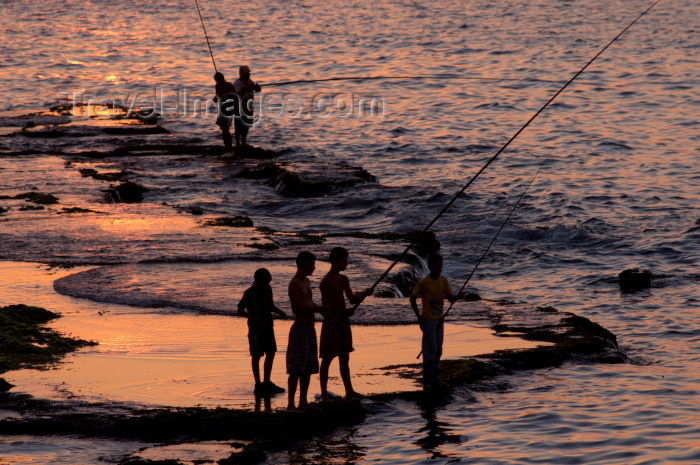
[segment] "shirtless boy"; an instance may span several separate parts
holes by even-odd
[[[347,397],[362,397],[352,387],[349,365],[349,353],[354,351],[349,317],[354,314],[354,308],[346,309],[345,296],[351,305],[361,302],[366,297],[372,293],[371,288],[357,294],[353,293],[348,277],[340,273],[347,268],[349,252],[344,248],[337,247],[332,249],[330,255],[331,269],[322,279],[320,287],[323,305],[330,308],[324,314],[324,319],[321,332],[320,347],[321,362],[320,373],[321,396],[322,400],[328,400],[328,393],[327,388],[329,367],[333,359],[338,356],[340,372]]]
[[[319,371],[316,334],[314,324],[314,314],[325,311],[324,307],[318,305],[313,302],[310,284],[308,277],[315,271],[315,257],[312,253],[304,251],[299,253],[296,259],[297,271],[289,284],[289,297],[295,320],[290,329],[286,359],[288,378],[288,410],[296,410],[294,401],[298,384],[300,393],[298,408],[303,410],[309,408],[307,396],[311,375]]]

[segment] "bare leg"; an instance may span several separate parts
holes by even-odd
[[[304,408],[308,406],[307,396],[308,390],[310,384],[310,380],[311,374],[304,374],[299,378],[300,390],[300,395],[299,408]]]
[[[341,376],[345,389],[346,393],[346,397],[359,397],[362,395],[354,391],[352,384],[349,366],[349,354],[340,354],[339,357],[340,372]]]
[[[294,400],[298,383],[300,379],[298,375],[289,375],[288,380],[288,404],[287,409],[295,409]]]
[[[253,374],[255,380],[255,384],[258,385],[261,383],[260,378],[260,371],[259,366],[260,356],[253,356],[252,359],[252,364],[251,362]]]
[[[270,382],[271,377],[271,373],[274,360],[275,354],[274,352],[268,352],[265,359],[264,364],[264,381],[266,382]]]
[[[319,375],[320,377],[321,399],[324,400],[328,400],[328,394],[327,390],[328,378],[329,367],[332,361],[332,358],[322,358]]]
[[[227,151],[230,152],[232,151],[232,139],[229,128],[225,126],[221,126],[223,142]]]

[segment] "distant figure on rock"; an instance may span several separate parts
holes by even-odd
[[[260,268],[255,272],[253,285],[245,291],[239,304],[237,314],[247,317],[249,348],[252,361],[252,368],[255,381],[255,387],[254,392],[256,396],[269,396],[285,390],[270,381],[274,358],[277,350],[272,312],[285,319],[287,315],[274,304],[272,290],[270,284],[272,278],[270,272],[264,268]],[[261,382],[259,362],[263,355],[265,355],[263,383]]]
[[[443,259],[438,253],[433,253],[428,258],[428,266],[430,273],[418,282],[410,298],[410,304],[418,320],[422,333],[423,381],[426,387],[437,387],[442,383],[438,380],[439,364],[442,353],[444,334],[444,301],[446,297],[451,303],[465,296],[462,292],[454,296],[446,278],[441,275],[443,267]],[[417,301],[420,297],[422,304],[422,312],[418,310]]]
[[[237,101],[236,93],[234,85],[227,81],[222,73],[216,71],[214,78],[216,83],[215,88],[216,94],[213,101],[218,104],[218,116],[215,124],[220,126],[222,133],[223,141],[227,152],[233,154],[232,138],[230,132],[231,125],[236,112],[235,109]]]
[[[290,329],[286,359],[288,378],[288,411],[297,411],[294,401],[297,388],[299,385],[300,395],[298,409],[305,409],[314,408],[307,402],[307,396],[311,375],[319,371],[317,340],[314,314],[325,312],[328,308],[317,305],[313,300],[308,276],[314,273],[316,256],[311,253],[304,251],[299,253],[296,259],[297,270],[289,285],[289,297],[295,320]]]
[[[348,277],[340,273],[347,268],[349,253],[345,248],[336,247],[331,250],[330,255],[331,268],[321,281],[320,287],[323,305],[330,309],[325,312],[320,339],[320,355],[322,360],[320,370],[321,400],[328,400],[328,393],[327,389],[329,368],[333,358],[338,357],[341,377],[345,388],[346,398],[363,397],[353,389],[351,381],[349,363],[349,353],[354,351],[349,317],[354,314],[354,308],[346,309],[345,297],[353,305],[360,302],[373,293],[371,288],[357,294],[353,293]]]
[[[249,128],[253,125],[254,105],[254,92],[260,92],[262,87],[250,79],[250,70],[248,66],[241,66],[239,69],[239,77],[234,83],[234,88],[238,101],[236,106],[235,125],[235,146],[236,150],[247,147],[247,136]]]

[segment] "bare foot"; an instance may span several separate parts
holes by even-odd
[[[355,391],[350,391],[352,392],[346,393],[346,398],[351,399],[358,399],[366,397],[362,394]]]
[[[320,407],[317,406],[313,404],[307,403],[300,403],[298,409],[304,411],[321,411]]]

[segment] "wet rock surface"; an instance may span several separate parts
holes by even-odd
[[[263,462],[271,454],[304,444],[308,440],[320,435],[325,435],[337,428],[362,422],[367,414],[371,414],[374,403],[402,399],[424,404],[441,405],[449,401],[452,388],[459,386],[478,388],[485,382],[514,371],[556,366],[566,362],[581,363],[622,363],[627,359],[619,349],[614,335],[596,323],[571,313],[562,313],[550,307],[533,308],[515,307],[511,304],[502,303],[490,306],[481,316],[495,322],[491,328],[505,337],[519,337],[551,343],[548,347],[502,351],[468,359],[446,360],[441,363],[441,378],[445,385],[420,391],[371,395],[364,401],[342,399],[317,404],[315,409],[299,413],[290,413],[282,411],[262,413],[224,408],[170,408],[150,409],[118,403],[90,403],[78,401],[54,402],[39,400],[20,393],[0,393],[0,407],[21,414],[0,420],[0,433],[8,435],[77,435],[87,437],[124,438],[172,443],[218,439],[241,441],[239,449],[228,458],[218,462],[224,464]],[[422,369],[417,363],[384,368],[398,376],[418,378]],[[123,463],[166,463],[147,461],[134,456],[123,459]],[[173,459],[167,463],[178,463]]]
[[[41,205],[51,205],[59,203],[59,199],[52,194],[45,193],[39,192],[28,192],[20,194],[13,196],[0,196],[0,199],[23,199],[28,202],[32,202]]]
[[[137,203],[143,200],[143,194],[148,191],[148,189],[132,181],[127,181],[119,184],[110,186],[110,188],[105,191],[107,201],[117,203]]]
[[[242,216],[235,216],[233,217],[222,217],[216,218],[203,222],[203,226],[216,227],[252,227],[254,226],[253,222],[250,218]]]
[[[63,336],[57,332],[44,327],[44,324],[61,316],[43,308],[24,305],[11,305],[0,308],[0,373],[21,368],[27,366],[40,367],[57,361],[61,356],[78,348],[96,344],[92,342]],[[7,388],[8,383],[0,383]],[[7,390],[0,386],[0,390]]]
[[[569,312],[560,312],[551,307],[529,308],[514,304],[496,302],[496,305],[477,307],[483,310],[475,318],[485,318],[492,322],[491,327],[498,335],[505,337],[518,337],[532,341],[541,341],[549,344],[529,349],[504,350],[467,359],[442,360],[440,367],[441,371],[440,378],[445,384],[437,389],[442,391],[446,403],[451,389],[460,386],[470,386],[476,388],[482,383],[518,370],[528,370],[555,367],[568,362],[584,364],[589,363],[606,363],[610,364],[627,363],[628,357],[618,346],[616,336],[595,322]],[[418,380],[422,373],[422,364],[407,364],[385,367],[399,376]],[[431,388],[423,392],[397,393],[398,397],[421,401],[430,400]],[[381,394],[371,397],[381,400],[393,399],[393,394]]]
[[[628,269],[621,272],[618,276],[619,285],[621,290],[626,291],[633,291],[651,288],[652,275],[648,270]]]
[[[278,162],[274,163],[264,163],[246,166],[234,176],[241,178],[263,180],[281,194],[290,197],[321,197],[329,194],[335,189],[354,186],[361,183],[374,182],[375,178],[362,168],[341,165],[316,162],[301,163],[295,162]]]

